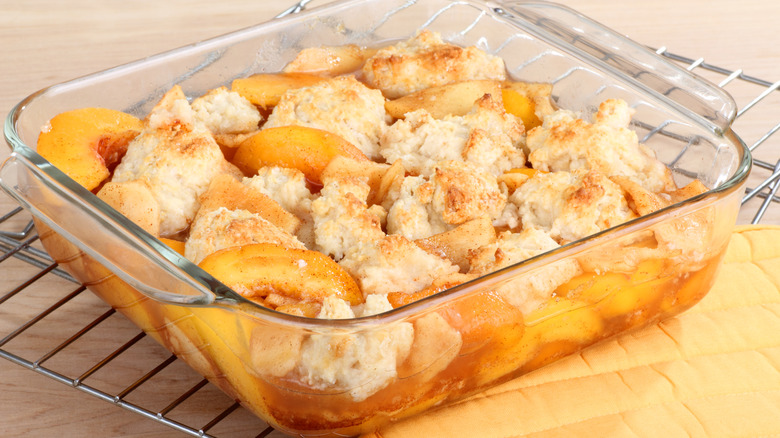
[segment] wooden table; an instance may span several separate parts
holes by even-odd
[[[255,0],[189,1],[184,0],[119,2],[88,0],[57,1],[36,0],[21,2],[4,1],[0,15],[0,115],[4,119],[11,107],[30,93],[49,85],[270,19],[293,2],[267,2]],[[672,0],[608,2],[597,0],[563,0],[566,4],[640,42],[656,48],[664,46],[670,51],[730,69],[743,69],[745,74],[773,82],[780,80],[780,44],[776,36],[776,21],[780,14],[780,2],[745,0],[738,3],[724,0]],[[177,435],[171,429],[118,408],[4,360],[0,360],[0,436],[125,436],[152,437]],[[737,132],[751,145],[780,121],[777,101],[772,101],[754,109],[750,121],[736,125]],[[18,284],[30,274],[20,265],[19,271],[1,270],[0,293]],[[760,87],[742,86],[729,89],[741,108],[762,91]],[[760,149],[760,156],[773,163],[780,155],[779,139],[770,138]],[[52,286],[43,288],[36,294],[42,301],[61,291]],[[13,204],[4,194],[0,196],[0,215],[10,210]],[[771,211],[767,222],[780,223],[780,214]],[[236,431],[225,431],[225,436],[254,436]],[[0,160],[8,155],[8,148],[1,147]],[[746,213],[740,219],[741,223],[749,220]],[[119,330],[129,330],[120,324]]]

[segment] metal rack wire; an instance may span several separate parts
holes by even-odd
[[[0,212],[0,278],[7,278],[9,270],[23,270],[24,274],[14,278],[28,278],[19,284],[2,284],[9,289],[0,291],[0,356],[20,366],[130,411],[150,420],[161,423],[187,435],[206,437],[227,435],[230,430],[234,436],[275,436],[280,433],[251,415],[241,415],[243,408],[222,394],[222,404],[214,402],[218,390],[193,372],[177,373],[178,391],[155,396],[153,402],[135,395],[159,392],[148,388],[180,362],[100,301],[85,292],[86,288],[57,266],[40,247],[37,234],[29,221],[29,215],[19,207],[7,212]],[[780,159],[775,163],[769,161],[778,157],[760,157],[760,146],[780,140],[775,135],[780,128],[780,119],[775,125],[766,127],[763,135],[756,139],[745,139],[756,158],[749,188],[744,195],[740,222],[758,223],[771,215],[779,218]],[[779,95],[780,82],[773,83],[747,75],[741,70],[729,70],[695,59],[677,55],[662,48],[656,52],[715,82],[728,91],[731,87],[740,89],[738,94],[750,96],[740,107],[735,126],[745,123]],[[115,345],[94,353],[93,365],[81,370],[69,369],[67,356],[71,354],[84,355],[84,348],[79,346],[107,326]],[[140,355],[129,352],[142,349],[146,362],[140,368],[148,371],[118,385],[108,385],[98,376],[107,369],[121,367],[123,361],[133,360]],[[42,333],[60,334],[44,352],[28,349],[25,339]],[[181,411],[187,411],[186,404],[205,392],[210,392],[209,409],[177,415]],[[18,303],[27,302],[28,295],[40,295],[41,290],[50,292],[53,287],[58,293],[48,293],[49,302],[37,309],[24,308]],[[302,2],[284,12],[296,13],[306,2]],[[78,317],[74,317],[74,306],[79,307]]]

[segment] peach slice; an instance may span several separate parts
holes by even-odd
[[[513,168],[508,171],[505,173],[512,174],[520,174],[526,176],[530,178],[534,177],[537,173],[541,173],[539,172],[545,173],[545,171],[532,168]]]
[[[522,368],[526,373],[556,361],[574,353],[583,348],[575,342],[563,339],[541,344],[530,359],[523,364]]]
[[[463,273],[469,270],[469,257],[474,251],[496,241],[496,231],[489,217],[485,216],[464,223],[451,230],[421,239],[415,240],[415,244],[430,253],[445,258],[458,265]]]
[[[556,109],[551,97],[552,93],[552,84],[548,83],[537,83],[517,81],[505,81],[502,85],[502,94],[506,111],[521,118],[527,132],[537,126],[541,125],[543,117],[553,113]]]
[[[201,261],[199,266],[229,287],[249,298],[258,297],[262,298],[271,294],[289,297],[299,301],[307,301],[322,302],[327,296],[335,296],[355,305],[363,301],[362,294],[354,279],[340,266],[324,254],[310,250],[285,248],[281,246],[267,243],[259,243],[224,249],[211,254]]]
[[[352,44],[341,46],[327,46],[306,48],[300,51],[297,55],[283,70],[286,73],[298,73],[319,74],[331,76],[336,76],[356,71],[361,68],[366,59],[372,56],[376,53],[377,49],[373,49],[363,48]]]
[[[38,153],[81,185],[89,190],[93,190],[109,177],[111,168],[120,161],[127,149],[128,143],[142,131],[142,122],[137,118],[124,112],[103,108],[81,108],[61,113],[52,118],[38,137],[37,146]]]
[[[256,378],[246,364],[250,361],[250,353],[247,348],[256,323],[252,318],[244,316],[238,317],[222,308],[204,307],[188,309],[194,317],[189,319],[195,331],[190,332],[191,337],[202,340],[205,354],[216,366],[219,370],[219,374],[214,381],[225,393],[256,411],[261,408],[262,398]]]
[[[295,168],[301,171],[309,181],[321,185],[321,175],[332,159],[338,156],[345,156],[354,160],[368,162],[368,158],[355,146],[335,134],[323,130],[307,127],[291,125],[264,129],[248,139],[240,145],[232,161],[244,172],[250,175],[256,174],[259,168],[270,165],[284,167]]]
[[[162,238],[162,237],[158,239],[170,248],[178,253],[183,256],[185,252],[185,242],[168,238]]]
[[[427,297],[446,290],[466,281],[471,278],[461,274],[453,274],[452,276],[439,279],[432,284],[418,291],[412,293],[398,292],[391,292],[387,294],[388,300],[394,309],[420,300]]]
[[[568,282],[561,285],[555,290],[554,295],[566,298],[590,305],[605,299],[610,295],[625,288],[629,283],[629,275],[619,272],[586,272],[572,278]]]
[[[604,323],[600,315],[593,307],[581,302],[563,297],[555,297],[541,308],[527,315],[526,320],[526,335],[529,342],[523,346],[522,356],[528,356],[528,362],[523,365],[522,370],[529,371],[535,369],[558,358],[565,356],[583,347],[591,344],[604,335]]]
[[[442,118],[448,115],[461,116],[470,112],[476,101],[489,93],[497,99],[501,97],[502,90],[500,82],[487,80],[471,80],[428,88],[422,90],[385,103],[385,109],[391,116],[397,119],[403,118],[406,113],[420,109],[425,109],[435,118]]]
[[[379,192],[382,188],[382,183],[388,172],[395,172],[399,170],[398,167],[394,167],[384,163],[379,163],[372,161],[357,160],[341,155],[336,155],[321,173],[321,179],[330,180],[342,179],[354,177],[361,178],[366,178],[371,189],[368,199],[368,204],[371,205],[381,202],[380,196],[384,196]],[[401,178],[403,176],[403,168],[399,161]]]
[[[541,120],[535,115],[535,104],[531,99],[513,89],[506,88],[502,90],[502,95],[504,103],[504,107],[507,112],[520,118],[524,124],[526,131],[542,124]]]
[[[114,182],[110,181],[103,185],[96,195],[109,205],[149,233],[155,236],[159,236],[160,232],[160,208],[158,203],[151,191],[145,183],[139,180],[123,182]]]
[[[461,333],[463,340],[463,345],[460,354],[464,355],[475,351],[489,344],[507,346],[519,341],[525,329],[523,314],[519,309],[510,305],[495,291],[487,290],[452,301],[442,308],[439,312],[449,323]],[[504,351],[506,348],[497,348],[496,352]]]
[[[688,274],[681,281],[676,290],[671,289],[671,293],[667,294],[661,304],[661,308],[663,312],[667,312],[679,311],[680,308],[687,308],[701,300],[710,290],[715,280],[719,264],[717,257],[707,262],[700,270]]]
[[[327,79],[326,77],[305,73],[266,73],[264,74],[257,74],[244,78],[239,78],[234,80],[231,85],[231,89],[239,94],[248,100],[253,104],[266,109],[274,106],[278,104],[282,96],[287,90],[306,87]]]
[[[517,190],[522,185],[536,174],[543,171],[531,168],[513,168],[498,177],[497,181],[504,184],[510,194]]]
[[[287,211],[273,199],[257,190],[251,189],[235,179],[231,175],[221,174],[213,178],[208,189],[199,197],[200,207],[197,215],[202,215],[222,207],[232,210],[245,210],[259,215],[281,229],[291,234],[295,234],[301,226],[301,220],[291,213]]]
[[[246,402],[247,394],[256,386],[247,384],[252,380],[245,377],[247,372],[234,366],[242,364],[238,356],[224,345],[223,339],[231,339],[234,343],[246,342],[246,337],[241,337],[241,333],[246,331],[241,325],[243,318],[227,317],[225,309],[211,308],[194,308],[157,304],[154,308],[157,312],[160,323],[159,332],[162,336],[162,343],[192,368],[236,401]],[[215,333],[207,323],[218,317],[225,321],[223,332]],[[201,317],[205,314],[212,318],[206,321]]]
[[[400,189],[406,174],[402,161],[399,159],[394,162],[381,177],[376,191],[372,191],[369,197],[369,202],[372,204],[382,204],[387,209],[389,209],[389,205],[384,205],[390,193],[397,193]]]
[[[298,303],[288,304],[277,306],[275,310],[280,312],[303,317],[315,318],[320,313],[322,306],[320,303],[314,302],[296,302]]]
[[[660,302],[665,292],[675,279],[666,273],[670,272],[668,259],[646,259],[638,264],[636,270],[629,276],[627,285],[613,294],[601,303],[601,313],[604,318],[619,317],[629,317],[636,323],[640,322],[641,316],[655,314],[655,308]]]
[[[589,304],[593,304],[603,319],[620,318],[632,318],[634,323],[639,323],[642,315],[653,314],[665,291],[674,279],[665,274],[668,270],[668,261],[661,259],[648,259],[639,263],[633,273],[608,272],[602,273],[584,273],[574,278],[564,285],[556,289],[556,295],[563,296]]]

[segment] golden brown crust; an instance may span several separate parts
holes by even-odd
[[[493,217],[497,216],[503,208],[506,202],[506,197],[500,190],[496,179],[491,175],[477,171],[464,163],[454,162],[443,163],[435,169],[435,190],[432,195],[434,206],[442,206],[441,214],[443,219],[448,224],[457,225],[482,216],[486,214]]]

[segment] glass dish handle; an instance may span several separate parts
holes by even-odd
[[[196,266],[125,218],[52,166],[39,155],[24,146],[14,152],[0,167],[0,186],[13,198],[36,217],[133,287],[151,298],[165,303],[181,305],[207,305],[228,297],[232,292]],[[53,181],[48,182],[45,173],[49,174]]]
[[[509,20],[540,39],[552,42],[558,47],[573,56],[584,60],[615,76],[620,77],[647,94],[657,96],[659,100],[686,116],[698,121],[716,133],[728,132],[736,115],[737,107],[732,97],[722,89],[685,69],[661,57],[653,51],[565,6],[544,2],[507,1],[494,5],[493,11]]]

